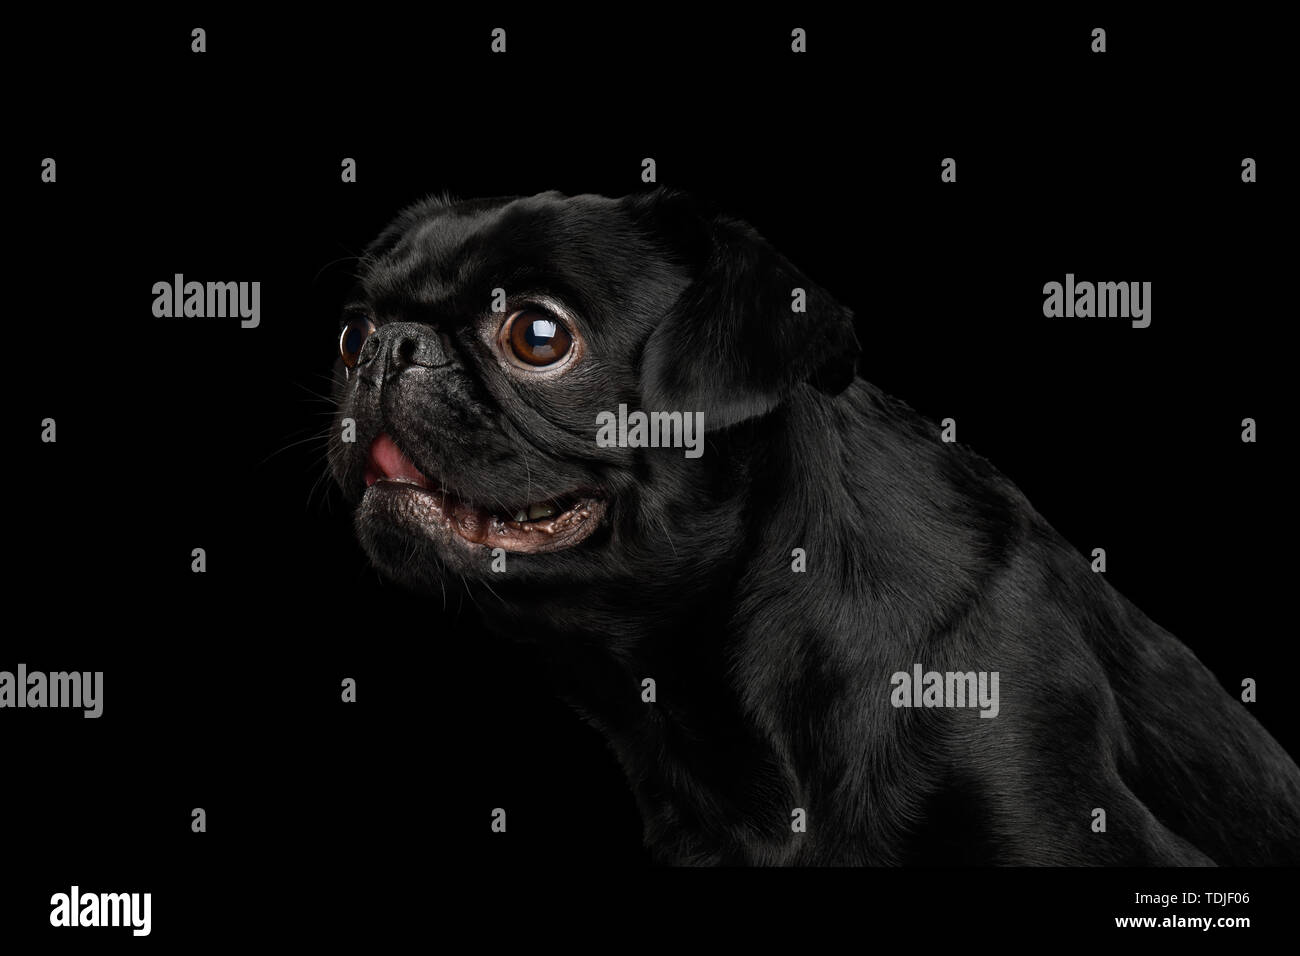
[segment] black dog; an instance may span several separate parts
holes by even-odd
[[[498,629],[550,646],[561,692],[610,739],[640,802],[649,849],[661,862],[765,864],[1264,864],[1300,862],[1300,769],[1187,649],[1123,598],[985,460],[946,442],[933,425],[855,376],[853,317],[747,227],[678,192],[662,191],[620,199],[555,194],[465,202],[427,201],[403,212],[368,249],[358,296],[344,318],[339,418],[355,420],[355,441],[334,440],[332,470],[357,507],[358,537],[376,565],[392,578],[423,591],[491,587],[480,603]],[[690,437],[668,429],[702,412],[705,434],[696,450],[597,440],[618,407],[683,414],[658,418],[657,438]]]

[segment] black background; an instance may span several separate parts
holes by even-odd
[[[662,901],[811,897],[835,913],[834,893],[895,915],[981,909],[1005,933],[1030,913],[1058,918],[1062,934],[1104,929],[1138,890],[1260,887],[1248,916],[1279,900],[1280,879],[1264,874],[861,874],[648,874],[634,802],[605,743],[549,694],[528,651],[482,634],[469,601],[428,602],[380,581],[354,543],[345,506],[322,470],[339,313],[353,258],[402,206],[445,188],[458,196],[639,191],[642,157],[655,157],[660,182],[700,192],[746,220],[858,314],[864,375],[933,419],[955,417],[960,440],[991,460],[1082,553],[1105,547],[1112,584],[1194,649],[1234,696],[1244,676],[1260,682],[1253,713],[1295,755],[1300,749],[1289,676],[1300,662],[1289,628],[1286,378],[1292,365],[1284,268],[1279,33],[1265,22],[1136,22],[1110,15],[861,21],[796,9],[727,23],[612,7],[597,17],[429,14],[419,19],[234,19],[201,11],[142,23],[32,20],[13,25],[7,165],[11,293],[8,619],[0,643],[0,669],[105,671],[104,717],[38,709],[0,712],[4,841],[0,932],[48,930],[49,896],[76,882],[89,891],[152,890],[155,939],[241,938],[257,925],[329,939],[344,931],[379,934],[553,898],[586,920],[614,896],[628,914],[678,912]],[[1044,319],[1041,286],[1070,272],[1086,280],[1152,281],[1152,325]],[[262,322],[153,318],[151,286],[180,272],[189,280],[262,282]],[[809,30],[809,54],[789,53],[791,27]],[[508,54],[489,53],[491,27],[508,29]],[[509,833],[489,832],[491,808],[508,809]],[[1108,53],[1090,54],[1090,30],[1108,28]],[[191,27],[208,29],[208,53],[190,53]],[[1241,183],[1242,157],[1259,161],[1260,183]],[[939,162],[957,158],[958,183],[940,183]],[[1259,421],[1259,443],[1240,442],[1243,417]],[[58,160],[58,183],[39,182],[43,157]],[[342,678],[358,680],[358,703],[340,703]],[[357,159],[358,183],[340,182],[341,158]],[[40,443],[39,422],[57,419],[58,443]],[[192,548],[207,549],[208,573],[190,573]],[[190,832],[192,808],[207,809],[208,833]],[[76,931],[85,945],[126,931]]]

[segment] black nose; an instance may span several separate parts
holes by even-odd
[[[426,333],[396,337],[390,349],[390,362],[393,368],[405,368],[411,366],[431,367],[440,363],[441,347],[434,332],[430,330]]]
[[[447,364],[449,357],[443,338],[435,328],[417,323],[402,322],[382,325],[366,340],[358,365],[366,364],[381,356],[386,356],[388,371],[395,372],[417,366],[432,368]]]

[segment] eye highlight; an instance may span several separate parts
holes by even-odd
[[[339,341],[340,355],[346,367],[350,369],[356,366],[362,348],[367,338],[376,331],[376,327],[370,319],[363,314],[358,313],[353,315],[343,329]]]
[[[502,341],[509,356],[521,367],[540,369],[558,365],[568,357],[573,349],[574,337],[568,328],[554,315],[536,308],[525,308],[514,313],[508,318],[502,330]]]

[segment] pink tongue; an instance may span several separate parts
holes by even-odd
[[[408,458],[400,450],[391,438],[385,433],[376,438],[370,449],[370,463],[380,478],[407,480],[427,487],[428,481]]]
[[[413,482],[426,489],[434,490],[428,480],[400,450],[386,433],[380,435],[371,445],[366,477],[367,487],[379,479],[401,479]],[[473,543],[482,543],[488,538],[490,517],[480,509],[470,506],[453,497],[445,496],[439,508],[456,524],[460,536]]]

